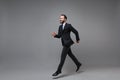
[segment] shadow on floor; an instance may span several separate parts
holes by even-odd
[[[83,71],[79,71],[75,73],[64,74],[59,76],[53,77],[53,79],[57,79],[67,77],[73,75],[79,74],[85,72]]]

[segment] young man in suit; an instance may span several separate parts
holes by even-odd
[[[71,31],[75,34],[76,38],[76,42],[79,43],[80,41],[79,35],[78,31],[74,28],[73,27],[72,25],[67,23],[66,20],[67,22],[67,16],[65,14],[61,14],[60,17],[60,21],[61,25],[60,25],[58,30],[58,34],[54,32],[52,34],[53,37],[56,38],[61,38],[62,46],[63,44],[63,49],[61,55],[61,59],[58,67],[57,70],[52,76],[56,76],[61,73],[62,68],[65,61],[65,59],[67,55],[73,60],[77,67],[76,72],[78,71],[82,64],[81,64],[73,54],[70,47],[72,47],[70,46],[74,44],[74,43],[70,36],[70,33]]]

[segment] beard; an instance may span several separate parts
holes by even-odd
[[[66,21],[60,21],[61,25],[62,24]]]

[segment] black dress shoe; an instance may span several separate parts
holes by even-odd
[[[76,72],[79,70],[82,65],[80,62],[77,66]]]
[[[56,76],[61,73],[61,71],[57,71],[51,76]]]

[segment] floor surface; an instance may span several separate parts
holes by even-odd
[[[57,76],[58,77],[53,77],[52,75],[54,72],[54,70],[45,71],[43,70],[4,70],[0,71],[0,80],[120,80],[120,68],[115,68],[117,67],[113,68],[113,67],[111,68],[90,68],[82,70],[80,70],[80,71],[76,73],[77,72],[61,72],[63,73]]]

